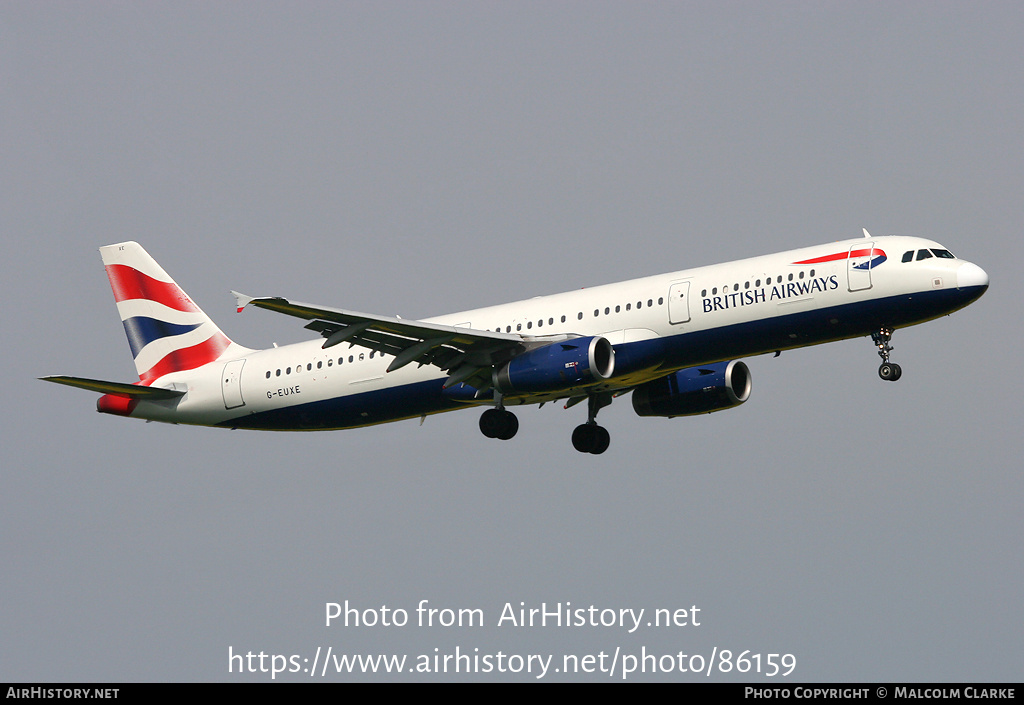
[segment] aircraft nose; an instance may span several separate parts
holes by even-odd
[[[979,287],[987,288],[989,284],[989,278],[987,274],[981,267],[969,262],[963,262],[956,271],[957,277],[957,287],[960,289]]]

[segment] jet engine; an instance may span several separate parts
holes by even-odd
[[[550,344],[521,353],[493,373],[494,387],[503,393],[538,393],[564,390],[595,383],[610,378],[614,371],[614,349],[608,340],[599,336],[575,338]]]
[[[731,361],[684,369],[639,386],[633,391],[632,400],[634,409],[639,416],[675,417],[708,413],[736,406],[748,400],[751,389],[751,377],[748,367],[741,361]]]

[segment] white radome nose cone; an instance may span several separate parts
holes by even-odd
[[[965,262],[956,270],[957,280],[957,287],[961,289],[981,286],[986,288],[989,284],[989,278],[986,272],[978,266],[969,262]]]

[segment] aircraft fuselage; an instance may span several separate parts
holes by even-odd
[[[872,334],[922,323],[966,306],[985,292],[989,277],[975,264],[933,253],[949,253],[938,243],[910,236],[854,239],[492,306],[427,319],[422,322],[523,336],[601,336],[614,348],[615,372],[608,380],[550,391],[502,394],[502,407],[576,397],[618,393],[686,368]],[[388,373],[395,356],[347,343],[325,349],[320,339],[217,359],[193,369],[176,371],[149,381],[150,385],[185,391],[179,398],[113,400],[113,407],[100,410],[159,421],[264,430],[318,430],[352,428],[474,406],[495,404],[495,396],[462,383],[443,388],[450,374],[432,365],[409,364]]]

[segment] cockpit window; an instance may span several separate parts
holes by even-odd
[[[925,249],[922,249],[918,251],[916,260],[919,261],[929,258],[933,256],[929,250]]]
[[[914,251],[912,250],[904,253],[902,257],[902,262],[905,263],[913,261]]]
[[[931,251],[935,256],[939,258],[950,259],[955,259],[954,255],[947,250],[941,249],[932,249]]]

